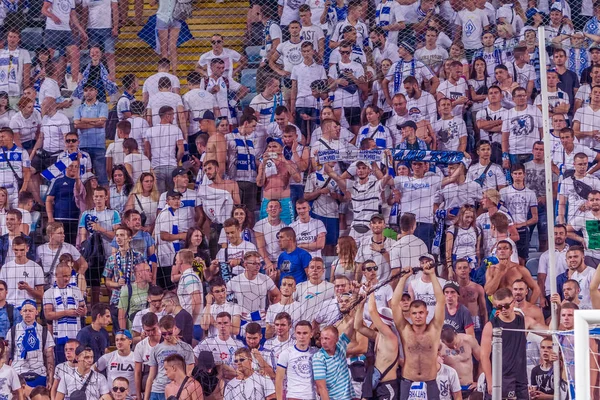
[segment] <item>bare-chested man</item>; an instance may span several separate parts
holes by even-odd
[[[427,386],[427,395],[429,399],[439,399],[440,395],[436,380],[437,374],[437,360],[440,337],[445,315],[445,298],[441,286],[435,273],[433,260],[423,263],[423,273],[431,279],[436,300],[434,317],[428,325],[426,321],[428,312],[426,304],[422,301],[416,300],[411,303],[410,314],[412,325],[406,320],[399,306],[407,279],[412,273],[412,268],[406,266],[402,270],[402,276],[395,290],[391,303],[391,307],[394,311],[394,320],[396,327],[400,334],[405,358],[400,386],[400,400],[408,399],[410,388],[413,382],[424,382]]]
[[[485,298],[485,292],[482,286],[470,280],[470,275],[471,269],[468,260],[462,259],[455,262],[455,271],[457,282],[460,288],[459,303],[465,306],[470,312],[473,319],[474,327],[476,338],[480,338],[480,335],[487,320],[487,312]]]
[[[209,160],[204,163],[204,172],[206,176],[212,183],[207,185],[203,184],[198,187],[198,197],[200,202],[201,208],[199,212],[199,226],[203,225],[207,218],[210,222],[210,234],[209,245],[211,252],[211,257],[214,258],[219,248],[218,241],[219,237],[224,221],[230,217],[234,204],[241,204],[238,184],[234,181],[228,180],[224,180],[222,176],[219,172],[219,165],[217,161],[213,160]]]
[[[498,264],[490,266],[486,272],[486,283],[484,287],[486,294],[493,295],[499,288],[507,288],[512,289],[513,282],[521,278],[533,292],[530,301],[534,305],[540,294],[539,286],[534,281],[530,273],[525,267],[511,261],[510,259],[514,249],[511,243],[506,240],[500,240],[496,246],[496,257],[500,260]]]
[[[290,197],[290,178],[296,182],[300,182],[302,178],[300,173],[295,165],[290,160],[286,160],[283,154],[283,143],[282,139],[270,137],[267,140],[267,149],[263,156],[263,160],[258,167],[257,185],[263,188],[263,197],[260,210],[260,220],[267,216],[266,208],[269,200],[279,200],[282,207],[280,218],[286,225],[292,224],[293,216],[293,207]]]
[[[374,397],[381,400],[396,400],[399,392],[397,377],[397,366],[399,358],[399,345],[397,336],[393,329],[394,322],[391,310],[387,307],[381,307],[378,311],[374,293],[368,297],[368,308],[372,322],[371,328],[367,328],[363,323],[364,299],[357,308],[354,325],[355,329],[363,335],[370,339],[375,341],[375,370],[373,376],[371,388],[372,392],[363,386],[362,398],[370,398]]]
[[[218,162],[219,168],[219,176],[225,176],[226,172],[227,150],[227,141],[224,134],[221,133],[217,130],[215,122],[215,115],[210,111],[206,111],[200,121],[200,131],[207,133],[209,137],[207,143],[204,161],[205,163],[210,160],[214,160]]]
[[[543,314],[540,308],[526,300],[526,297],[528,293],[528,288],[526,283],[522,279],[518,279],[513,282],[512,288],[512,292],[514,300],[514,306],[522,311],[524,315],[533,319],[537,322],[541,324],[545,323],[545,318],[544,320]]]
[[[442,348],[440,352],[444,363],[457,371],[460,381],[463,399],[467,399],[476,387],[478,383],[474,382],[473,357],[478,361],[480,360],[480,347],[477,341],[470,335],[456,332],[451,326],[445,326],[441,334]]]

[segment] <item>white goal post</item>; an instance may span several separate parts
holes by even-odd
[[[589,351],[590,325],[596,324],[600,324],[600,310],[575,310],[574,315],[574,353],[575,375],[575,396],[577,400],[591,400],[590,391],[591,384],[590,379],[590,368],[591,370]]]

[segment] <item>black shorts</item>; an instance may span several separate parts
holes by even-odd
[[[502,376],[502,397],[505,398],[528,399],[529,397],[528,386],[527,381],[525,376],[519,378],[526,380],[522,382],[513,377]]]
[[[427,400],[439,400],[440,398],[439,388],[435,379],[423,383],[427,386]],[[410,393],[410,389],[414,381],[408,380],[403,377],[400,381],[400,400],[408,400]]]
[[[344,115],[347,121],[350,126],[361,126],[360,122],[362,109],[359,107],[345,107],[343,108],[344,112]]]
[[[379,383],[375,390],[375,398],[379,400],[398,400],[400,393],[400,386],[398,380],[392,380],[388,381]]]
[[[39,149],[31,161],[31,166],[39,173],[45,170],[54,164],[57,160],[59,152],[53,154],[46,151],[47,150]]]

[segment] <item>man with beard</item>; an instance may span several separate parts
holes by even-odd
[[[522,279],[533,292],[530,301],[534,305],[540,294],[539,288],[535,283],[529,271],[525,267],[511,261],[510,258],[514,250],[512,244],[506,240],[500,240],[496,246],[496,256],[499,260],[498,264],[490,266],[486,272],[486,283],[484,287],[487,295],[492,295],[498,290],[502,288],[511,288],[513,283],[518,279]]]
[[[600,225],[596,221],[600,220],[600,190],[592,190],[587,197],[589,209],[581,213],[572,218],[567,228],[568,232],[568,238],[580,243],[586,249],[585,254],[587,263],[591,265],[597,265],[600,261],[600,244],[596,239]],[[583,234],[583,238],[575,233],[580,230]]]
[[[591,299],[587,295],[590,291],[591,284],[590,283],[595,272],[594,268],[587,266],[585,261],[584,250],[581,246],[571,246],[567,252],[566,257],[568,269],[563,273],[557,276],[557,293],[563,293],[563,286],[567,280],[571,279],[578,282],[581,292],[579,296],[582,305],[590,309]]]
[[[446,326],[450,326],[459,333],[465,333],[473,337],[475,337],[473,320],[468,309],[463,305],[459,303],[458,299],[460,295],[460,289],[457,283],[452,281],[447,281],[443,287],[443,291],[446,302],[444,325]]]
[[[335,298],[330,300],[324,301],[320,309],[312,322],[314,333],[318,332],[320,326],[334,325],[343,318],[351,311],[351,307],[353,304],[353,285],[347,277],[342,275],[337,275],[334,280],[334,284]]]
[[[435,299],[435,312],[432,321],[427,324],[427,317],[428,311],[427,306],[422,300],[414,300],[410,306],[410,316],[412,324],[404,318],[404,314],[400,310],[399,304],[408,278],[412,273],[412,267],[404,267],[402,276],[395,290],[391,303],[395,325],[401,337],[405,357],[400,384],[400,400],[408,399],[410,388],[413,382],[424,382],[427,387],[427,398],[436,399],[440,397],[439,390],[436,380],[438,366],[437,361],[439,342],[444,319],[445,298],[439,281],[435,274],[433,259],[423,263],[423,275],[431,280]],[[395,357],[395,354],[389,353],[387,357]]]
[[[407,106],[410,118],[415,122],[427,119],[432,123],[435,121],[437,115],[436,102],[434,96],[429,93],[422,90],[416,78],[412,76],[407,76],[403,82],[403,88],[407,98]]]
[[[497,316],[492,317],[484,327],[481,344],[481,366],[485,374],[488,394],[491,394],[493,385],[491,357],[492,345],[492,332],[494,328],[507,328],[502,331],[502,341],[504,345],[502,356],[502,397],[525,399],[529,398],[528,392],[527,381],[526,333],[522,331],[513,331],[508,329],[534,329],[547,330],[545,325],[537,323],[532,319],[515,312],[514,301],[511,290],[505,287],[500,289],[494,293],[493,298],[495,307],[499,311]]]
[[[463,399],[467,399],[477,385],[473,380],[474,371],[473,358],[479,362],[481,349],[478,342],[473,336],[462,333],[457,333],[451,326],[445,326],[441,333],[441,349],[440,353],[444,364],[449,366],[456,370],[461,386]]]
[[[230,218],[232,209],[234,204],[241,204],[239,188],[237,182],[229,180],[225,180],[219,172],[219,163],[214,160],[209,160],[204,163],[203,168],[204,175],[213,183],[207,184],[203,184],[198,187],[198,195],[199,201],[202,206],[198,226],[202,226],[208,217],[210,224],[210,235],[209,244],[211,252],[211,258],[215,257],[219,248],[218,241],[225,220]]]
[[[566,303],[572,303],[576,305],[581,309],[588,308],[581,304],[580,296],[581,290],[578,282],[572,279],[570,279],[564,282],[563,287],[562,298],[565,299],[561,301],[561,294],[556,293],[551,296],[551,301],[559,306]],[[589,283],[592,285],[592,282]]]
[[[528,288],[526,283],[522,279],[518,279],[513,282],[512,287],[512,292],[514,303],[515,308],[519,309],[523,314],[541,324],[543,324],[545,320],[540,308],[526,300],[526,297],[528,293]]]
[[[382,27],[378,26],[372,29],[370,33],[370,38],[372,43],[373,51],[373,59],[378,66],[384,59],[389,59],[393,63],[399,60],[398,50],[398,46],[391,41],[386,39],[386,31]]]

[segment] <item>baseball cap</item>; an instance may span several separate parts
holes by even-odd
[[[268,137],[266,141],[267,145],[272,142],[275,142],[279,144],[280,146],[284,147],[284,145],[282,139],[274,137]]]
[[[27,299],[23,301],[20,308],[22,308],[27,305],[31,305],[35,308],[37,309],[37,305],[35,301],[30,299]]]
[[[407,127],[413,128],[415,131],[417,128],[417,126],[415,122],[411,120],[409,120],[400,125],[399,129],[403,129]]]
[[[129,330],[120,330],[116,332],[116,336],[117,335],[121,334],[125,336],[130,340],[132,340],[133,339],[132,334]]]
[[[378,213],[377,214],[373,214],[370,219],[371,223],[374,219],[379,219],[383,221],[384,221],[384,218],[382,214]]]
[[[198,356],[197,360],[197,364],[198,368],[199,369],[203,371],[207,371],[215,367],[214,358],[212,352],[208,351],[201,351]]]
[[[550,7],[550,11],[555,11],[553,10],[560,11],[561,13],[563,12],[563,8],[561,3],[560,2],[556,2]]]
[[[172,176],[173,178],[180,175],[186,175],[188,171],[187,170],[186,168],[182,167],[176,167],[172,172]]]
[[[174,190],[169,190],[167,193],[167,197],[182,197],[182,193],[179,192]]]
[[[460,293],[460,289],[459,284],[453,281],[447,281],[443,287],[443,291],[445,291],[447,289],[451,289],[455,290],[458,294]]]
[[[213,112],[209,110],[206,110],[201,117],[195,118],[193,119],[196,121],[200,121],[205,119],[208,120],[215,120],[215,117]]]
[[[419,261],[423,260],[424,259],[428,259],[435,262],[435,258],[429,253],[426,253],[419,257]]]

